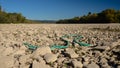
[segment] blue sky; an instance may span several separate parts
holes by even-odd
[[[87,14],[89,12],[95,13],[100,12],[105,9],[110,8],[117,9],[115,10],[120,10],[120,0],[0,0],[0,4],[2,5],[3,9],[4,10],[8,12],[13,12],[22,13],[24,17],[25,16],[27,19],[42,20],[56,20],[63,19],[72,18],[76,16],[81,16]]]

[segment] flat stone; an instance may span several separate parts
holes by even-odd
[[[30,68],[30,65],[23,64],[18,67],[19,68],[19,67],[22,68]]]
[[[14,57],[12,56],[1,56],[0,59],[0,68],[12,68],[14,65]]]
[[[83,64],[79,61],[72,61],[72,66],[73,64],[74,68],[82,68],[83,66]]]
[[[110,48],[112,48],[116,47],[119,43],[120,42],[113,42],[110,46]]]
[[[119,68],[120,68],[120,64],[119,66],[116,67]]]
[[[48,53],[44,55],[44,58],[47,63],[53,62],[57,60],[57,55],[50,53]]]
[[[30,64],[31,61],[30,56],[32,55],[23,55],[19,58],[19,62],[22,64],[26,64],[28,61]]]
[[[96,63],[92,62],[91,64],[87,64],[89,65],[85,67],[87,68],[100,68]]]
[[[105,50],[109,50],[111,48],[108,46],[98,46],[93,49],[95,49],[104,51]]]
[[[57,60],[58,65],[59,64],[60,64],[66,59],[63,57],[59,58]]]
[[[25,50],[18,50],[16,51],[15,51],[14,55],[25,55]]]
[[[32,68],[49,68],[51,67],[43,63],[40,63],[35,60],[34,59],[32,66]]]
[[[103,63],[107,63],[107,59],[105,58],[101,58],[100,62]]]
[[[4,51],[5,47],[1,45],[0,48],[0,54]]]
[[[14,51],[12,47],[9,47],[5,49],[2,53],[2,55],[6,56],[12,54]]]
[[[90,57],[85,57],[83,58],[85,62],[89,61]]]
[[[105,64],[101,64],[101,68],[110,68],[112,67],[107,64],[109,63],[103,63]]]
[[[50,47],[48,46],[43,46],[39,47],[36,51],[33,52],[33,57],[36,57],[40,55],[42,56],[46,54],[47,53],[51,53]]]
[[[69,48],[66,49],[66,54],[71,58],[75,58],[79,57],[78,54],[76,54],[74,50]]]

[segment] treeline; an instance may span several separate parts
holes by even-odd
[[[22,15],[21,13],[8,13],[4,11],[3,12],[0,6],[0,23],[26,23],[30,21],[28,20],[23,16]]]
[[[73,24],[77,23],[75,24],[80,23],[120,23],[120,10],[108,9],[105,10],[99,13],[92,13],[90,12],[86,15],[79,17],[75,17],[71,19],[68,19],[60,20],[55,23],[60,24],[62,23],[63,24],[72,23],[70,24],[74,23]]]

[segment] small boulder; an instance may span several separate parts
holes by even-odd
[[[42,46],[37,49],[37,50],[33,52],[33,56],[34,58],[40,55],[42,56],[46,54],[47,53],[51,53],[50,47],[48,46]]]
[[[14,65],[14,57],[12,56],[0,56],[0,68],[12,68]]]
[[[53,62],[57,60],[57,55],[50,53],[48,53],[44,55],[44,58],[47,63],[49,63]]]
[[[29,57],[31,57],[31,55],[23,55],[19,58],[19,62],[22,64],[26,64],[28,62],[29,63],[33,60]]]
[[[66,49],[66,54],[71,58],[75,58],[79,57],[78,54],[76,54],[74,50],[69,48]]]
[[[12,47],[9,47],[5,49],[2,53],[2,55],[6,56],[12,54],[14,51]]]
[[[79,61],[72,61],[72,64],[74,68],[82,68],[83,66],[83,64]]]
[[[32,66],[32,68],[49,68],[51,67],[43,63],[40,63],[35,60],[34,59]]]
[[[93,62],[89,64],[85,67],[88,68],[100,68],[96,63]]]

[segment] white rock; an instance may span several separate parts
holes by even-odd
[[[58,65],[59,64],[60,64],[66,59],[63,57],[59,58],[57,60]]]
[[[66,49],[66,54],[68,54],[68,56],[72,58],[76,58],[79,57],[78,54],[76,54],[74,50],[69,48]]]
[[[104,50],[109,50],[111,48],[108,46],[98,46],[93,49]]]
[[[119,66],[116,67],[119,68],[120,68],[120,64]]]
[[[57,55],[50,53],[48,53],[44,55],[44,58],[47,63],[53,62],[57,60]]]
[[[49,66],[43,63],[40,63],[35,60],[34,59],[32,66],[32,68],[51,68]]]
[[[89,65],[85,67],[87,68],[100,68],[96,63],[92,62],[91,64],[87,64]]]
[[[27,47],[23,46],[22,47],[21,45],[20,50],[27,50]]]
[[[31,55],[23,55],[19,58],[19,62],[22,64],[24,64],[28,62],[31,62],[31,58],[30,60]]]
[[[4,51],[5,47],[1,45],[0,46],[0,54]]]
[[[5,49],[2,53],[2,55],[6,56],[12,54],[14,51],[12,47],[9,47]]]
[[[25,55],[25,50],[19,50],[15,52],[14,55]]]
[[[120,42],[113,42],[110,46],[110,48],[116,47],[119,43]]]
[[[83,64],[79,61],[72,61],[72,66],[73,64],[74,68],[82,68],[83,66]]]
[[[12,68],[14,65],[14,57],[12,56],[1,56],[0,59],[0,68]]]
[[[48,46],[43,46],[39,47],[36,51],[33,52],[33,57],[36,57],[40,55],[42,56],[46,54],[47,53],[51,53],[50,47]]]
[[[19,66],[21,67],[19,68],[30,68],[30,65],[23,64]]]
[[[39,56],[35,58],[38,62],[46,64],[44,63],[46,63],[41,56]]]

